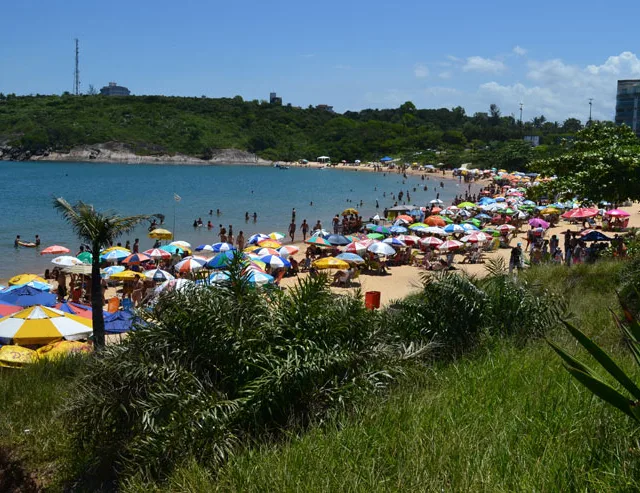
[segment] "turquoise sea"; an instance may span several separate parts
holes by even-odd
[[[365,219],[394,204],[390,194],[410,190],[412,203],[423,205],[440,193],[440,198],[448,202],[463,189],[452,181],[445,181],[445,189],[439,187],[440,179],[434,174],[429,181],[410,176],[406,179],[396,173],[375,173],[333,169],[292,168],[287,170],[255,166],[196,166],[45,162],[0,162],[0,195],[2,202],[2,213],[0,221],[0,280],[24,272],[41,273],[52,266],[50,256],[41,256],[35,248],[13,248],[14,237],[19,234],[24,241],[32,241],[37,233],[41,237],[42,248],[55,244],[65,245],[75,255],[80,243],[71,229],[51,206],[53,197],[62,196],[70,202],[82,200],[100,209],[110,209],[124,215],[161,213],[166,216],[164,227],[173,231],[175,214],[175,237],[196,244],[217,242],[218,224],[233,225],[234,236],[242,229],[246,237],[257,232],[286,231],[290,221],[292,208],[296,207],[298,228],[304,218],[312,225],[319,219],[326,228],[332,217],[348,207],[356,207]],[[146,237],[148,224],[122,239],[122,244],[137,237],[141,240],[141,251],[151,247],[154,241]],[[257,222],[245,221],[245,212],[258,214]],[[193,229],[194,219],[201,217],[206,227]],[[206,230],[207,220],[213,221],[214,229]],[[182,198],[179,202],[174,201],[174,192]],[[374,208],[376,197],[379,202],[379,209]],[[217,217],[215,210],[221,209],[221,215]]]

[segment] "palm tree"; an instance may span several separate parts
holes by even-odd
[[[124,217],[110,212],[103,213],[95,210],[92,205],[79,201],[74,205],[69,204],[65,198],[54,198],[53,205],[71,226],[80,239],[91,245],[92,261],[91,296],[93,331],[96,349],[102,349],[105,344],[105,330],[103,312],[103,302],[100,272],[100,252],[103,247],[110,244],[121,235],[131,231],[141,222],[149,219],[151,215],[140,215]]]

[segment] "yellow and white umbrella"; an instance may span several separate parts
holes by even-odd
[[[0,319],[0,341],[4,344],[31,345],[42,345],[64,339],[69,340],[87,339],[92,333],[92,321],[79,316],[66,313],[56,309],[35,305]]]

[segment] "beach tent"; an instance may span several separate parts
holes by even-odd
[[[330,161],[330,157],[328,156],[320,156],[317,158],[317,162],[322,163],[329,163]]]
[[[380,162],[388,162],[393,161],[393,158],[389,157],[390,156],[386,156],[382,158],[381,157]]]

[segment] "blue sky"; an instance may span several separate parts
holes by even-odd
[[[114,81],[129,87],[134,94],[227,97],[239,95],[246,99],[265,99],[274,90],[288,103],[301,106],[331,104],[339,111],[394,107],[409,99],[421,108],[464,106],[468,113],[487,110],[490,103],[497,103],[505,114],[517,115],[519,102],[523,102],[525,121],[543,113],[548,119],[562,121],[568,117],[588,118],[588,98],[593,98],[593,117],[611,119],[614,111],[616,79],[640,77],[640,63],[632,40],[637,39],[634,20],[640,12],[638,4],[618,5],[589,1],[487,2],[468,1],[448,2],[329,0],[321,2],[263,1],[101,1],[4,0],[0,33],[0,92],[50,94],[73,89],[74,37],[80,38],[82,91]]]

